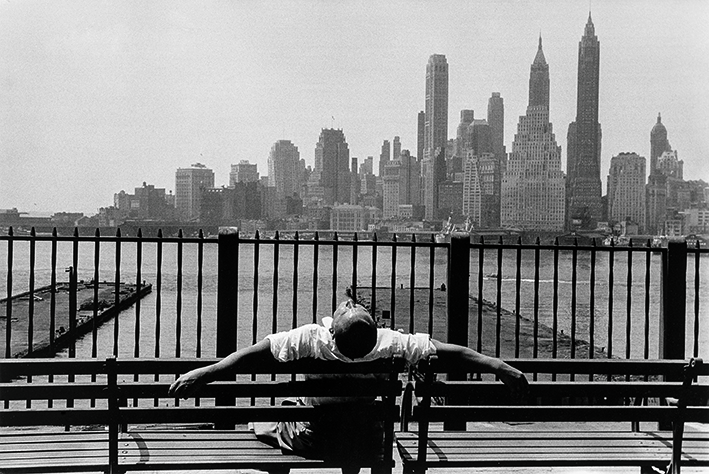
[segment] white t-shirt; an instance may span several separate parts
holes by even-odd
[[[415,334],[404,334],[394,330],[383,328],[377,330],[377,341],[375,347],[364,357],[353,360],[341,354],[337,347],[327,327],[316,324],[308,324],[297,328],[267,336],[273,357],[279,361],[285,362],[308,357],[329,360],[338,360],[346,362],[359,362],[368,361],[395,356],[403,357],[408,363],[415,364],[423,358],[437,352],[428,334],[419,333]]]

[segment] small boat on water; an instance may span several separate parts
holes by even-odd
[[[466,219],[463,225],[459,227],[452,223],[452,217],[449,216],[448,220],[440,232],[435,235],[435,239],[436,243],[445,243],[450,242],[450,238],[453,232],[471,232],[474,227],[469,215]]]

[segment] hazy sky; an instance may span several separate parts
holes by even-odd
[[[527,106],[529,73],[541,32],[551,80],[550,113],[565,168],[567,126],[575,119],[578,46],[590,9],[601,46],[600,121],[602,125],[602,175],[604,193],[610,157],[629,150],[649,158],[649,133],[660,111],[671,144],[685,164],[685,179],[709,179],[709,0],[449,1],[242,0],[238,1],[166,0],[3,0],[0,4],[0,208],[16,207],[22,211],[78,211],[90,214],[113,203],[113,194],[123,189],[131,193],[144,182],[174,191],[176,169],[200,161],[214,170],[216,185],[227,185],[230,164],[249,159],[265,176],[269,150],[277,139],[291,139],[310,165],[321,128],[342,127],[354,157],[378,156],[382,141],[400,135],[403,148],[416,151],[417,112],[424,109],[425,66],[430,54],[445,54],[449,64],[449,137],[454,137],[461,109],[473,109],[477,118],[486,118],[487,101],[493,91],[500,92],[505,102],[505,142],[510,152],[518,120]]]

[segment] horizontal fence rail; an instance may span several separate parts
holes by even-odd
[[[707,346],[707,250],[672,242],[668,248],[645,246],[561,245],[558,241],[532,244],[454,235],[448,242],[437,243],[431,235],[395,235],[386,239],[370,233],[272,233],[243,237],[237,232],[225,232],[217,238],[202,235],[173,237],[132,235],[72,235],[12,235],[0,235],[0,282],[7,295],[0,303],[0,354],[5,357],[46,356],[93,358],[110,356],[170,358],[191,357],[220,357],[263,338],[267,334],[314,322],[331,313],[344,298],[346,289],[370,309],[379,325],[409,332],[423,332],[503,358],[683,358],[702,355]]]

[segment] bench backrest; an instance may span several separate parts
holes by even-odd
[[[503,384],[492,379],[484,380],[477,375],[468,374],[468,380],[436,381],[436,374],[446,370],[435,357],[419,365],[420,380],[415,383],[415,393],[422,401],[409,415],[407,403],[403,403],[404,418],[410,417],[419,423],[419,461],[426,462],[426,438],[430,422],[456,423],[455,429],[464,429],[465,421],[522,421],[529,422],[552,421],[628,421],[637,423],[643,421],[673,423],[673,459],[678,463],[684,421],[709,422],[709,407],[707,407],[709,364],[703,364],[701,359],[693,359],[689,362],[674,360],[597,360],[523,359],[506,361],[511,365],[526,373],[537,373],[536,381],[530,382],[530,395],[524,400],[513,400]],[[673,403],[663,403],[669,399],[674,399]]]

